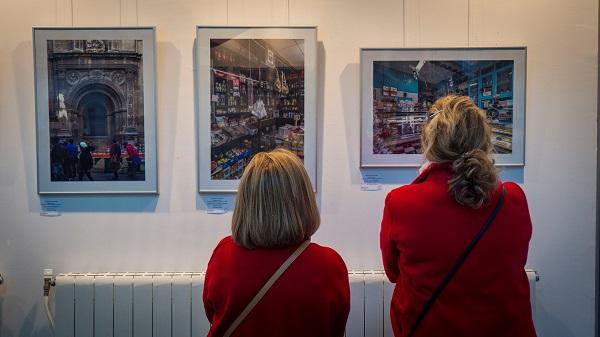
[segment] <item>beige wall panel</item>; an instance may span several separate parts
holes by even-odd
[[[468,4],[469,0],[405,0],[405,7],[406,47],[460,47],[467,46],[468,29]]]
[[[121,0],[120,7],[120,18],[122,26],[136,26],[139,20],[138,15],[138,10],[139,0]]]
[[[96,0],[73,0],[73,26],[119,26],[122,24],[121,19],[121,0],[104,0],[100,1]]]
[[[228,6],[228,24],[242,26],[246,25],[263,26],[273,26],[288,25],[288,10],[289,0],[227,0]]]
[[[71,0],[56,0],[56,11],[57,25],[64,26],[71,26],[73,23],[73,8]]]

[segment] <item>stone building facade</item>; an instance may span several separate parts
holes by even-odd
[[[120,144],[126,141],[138,143],[143,147],[144,140],[143,63],[143,48],[141,40],[48,40],[48,54],[50,133],[51,141],[61,139],[73,139],[77,142],[84,141],[93,145],[98,153],[108,151],[112,139],[116,139]]]

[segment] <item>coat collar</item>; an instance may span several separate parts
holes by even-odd
[[[412,184],[416,184],[421,183],[426,180],[431,173],[440,171],[449,174],[452,172],[452,164],[451,160],[446,162],[437,162],[429,163],[425,169],[416,177]]]

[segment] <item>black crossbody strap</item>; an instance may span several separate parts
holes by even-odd
[[[467,247],[453,267],[444,278],[440,284],[435,290],[419,314],[407,336],[408,337],[412,337],[421,322],[446,286],[452,279],[477,244],[495,219],[502,208],[505,199],[506,191],[503,185],[500,197],[494,209],[485,222],[479,231]]]

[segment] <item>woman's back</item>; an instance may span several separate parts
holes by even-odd
[[[343,336],[349,309],[349,290],[346,266],[340,256],[332,249],[312,243],[307,248],[277,281],[236,330],[234,336]],[[208,266],[203,296],[207,316],[212,325],[209,336],[221,336],[267,280],[292,253],[298,245],[282,248],[264,248],[248,249],[235,244],[230,236],[221,241],[215,249]]]
[[[388,277],[396,283],[392,304],[392,319],[396,336],[405,336],[425,303],[455,263],[476,234],[498,201],[500,185],[493,193],[487,205],[475,209],[458,204],[448,192],[448,181],[453,173],[449,162],[431,165],[413,184],[404,186],[393,191],[387,196],[381,234],[381,248]],[[512,183],[505,183],[506,197],[503,207],[491,226],[437,300],[417,330],[414,336],[535,336],[531,316],[528,281],[524,270],[531,233],[531,224],[525,196],[519,186]]]

